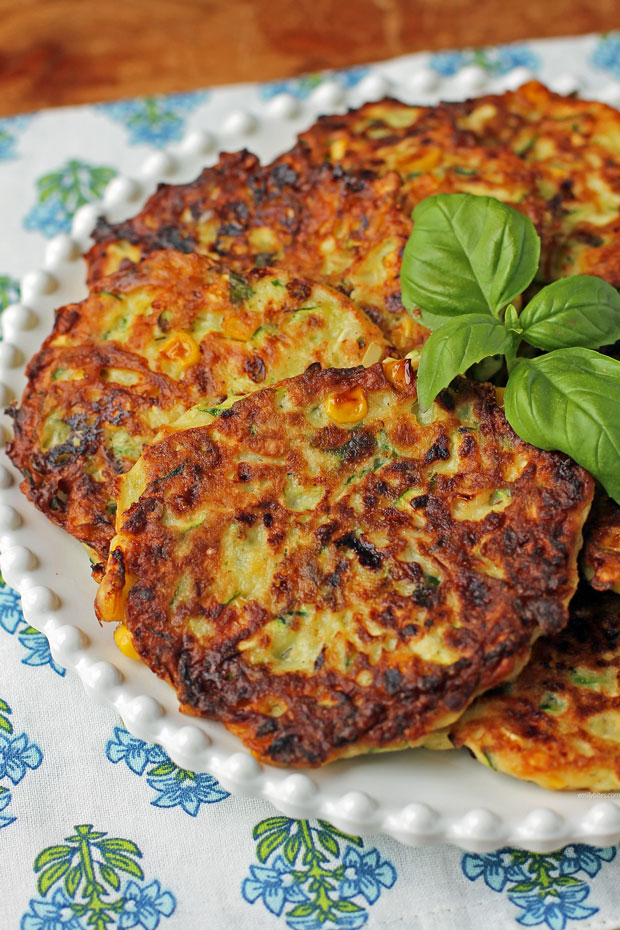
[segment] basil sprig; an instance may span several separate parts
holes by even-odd
[[[519,313],[515,303],[537,274],[541,243],[529,218],[491,197],[464,194],[438,194],[420,203],[413,212],[414,228],[404,253],[401,274],[403,302],[408,309],[419,307],[423,322],[433,331],[422,351],[418,374],[418,400],[427,409],[438,394],[458,375],[492,356],[505,356],[508,375],[505,397],[505,415],[518,436],[540,448],[565,452],[594,475],[620,504],[620,362],[591,350],[620,341],[620,295],[610,284],[594,276],[574,276],[543,287]],[[518,355],[522,342],[547,353],[534,358]]]
[[[517,211],[492,198],[465,194],[432,196],[419,203],[413,211],[415,226],[404,252],[401,275],[402,299],[407,310],[417,305],[425,312],[438,317],[454,317],[461,314],[488,313],[495,315],[527,287],[537,271],[540,252],[540,242],[533,225]]]

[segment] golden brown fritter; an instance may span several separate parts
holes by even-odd
[[[217,165],[207,169],[192,183],[174,186],[162,185],[135,218],[113,226],[101,221],[95,233],[96,242],[87,257],[91,285],[104,273],[116,270],[123,260],[135,261],[153,249],[172,248],[204,254],[241,273],[256,266],[282,267],[309,278],[321,280],[343,291],[379,325],[398,350],[407,351],[423,343],[428,333],[401,305],[399,274],[402,252],[411,231],[411,220],[399,209],[399,177],[394,173],[378,177],[368,172],[350,173],[329,165],[313,165],[304,149],[296,148],[268,167],[262,167],[250,152],[222,155]]]
[[[555,789],[619,790],[620,785],[620,598],[615,594],[598,594],[584,586],[570,605],[571,620],[566,630],[557,635],[540,639],[534,647],[531,660],[516,680],[479,699],[452,728],[452,739],[456,746],[467,746],[478,760],[496,770]]]
[[[585,529],[585,544],[582,553],[582,569],[593,588],[600,591],[611,590],[620,594],[620,506],[600,489],[595,496],[593,507]]]
[[[8,448],[12,460],[25,476],[22,489],[47,516],[92,548],[99,559],[105,560],[113,531],[115,478],[130,468],[160,428],[199,401],[207,408],[229,394],[243,394],[302,371],[311,364],[350,366],[359,364],[370,349],[374,362],[387,351],[381,331],[343,293],[279,270],[257,269],[244,276],[226,270],[199,256],[164,250],[101,281],[84,302],[64,307],[57,313],[53,332],[28,367],[28,383],[14,421],[15,438]]]
[[[538,82],[532,81],[512,92],[475,98],[462,103],[443,104],[442,110],[453,117],[456,128],[472,133],[480,143],[492,150],[498,146],[507,146],[536,172],[538,191],[548,202],[555,215],[551,241],[545,245],[543,276],[549,280],[577,273],[598,275],[618,288],[620,280],[620,113],[609,105],[555,94]]]
[[[493,387],[458,379],[426,413],[417,407],[415,374],[408,360],[343,371],[314,369],[238,401],[207,426],[180,431],[147,448],[121,484],[116,535],[96,602],[100,619],[125,622],[139,655],[157,674],[175,685],[183,710],[223,721],[260,758],[273,764],[314,766],[363,752],[417,745],[426,734],[453,721],[477,694],[513,676],[523,665],[538,634],[562,629],[577,581],[576,556],[592,493],[592,478],[564,455],[539,451],[516,437],[496,403]]]
[[[401,205],[408,216],[420,200],[433,194],[463,192],[492,196],[509,204],[529,216],[544,240],[550,217],[545,198],[536,190],[536,172],[506,146],[486,147],[481,145],[474,133],[458,128],[449,108],[408,106],[395,99],[387,98],[341,115],[322,117],[299,138],[315,161],[335,163],[348,170],[371,169],[379,174],[395,170],[401,177]]]

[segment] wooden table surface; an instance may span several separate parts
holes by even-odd
[[[620,29],[620,3],[616,0],[536,0],[512,3],[501,0],[129,0],[106,3],[96,0],[0,0],[0,116],[44,107],[190,89],[229,82],[263,80],[374,61],[414,51],[500,43],[530,38]]]

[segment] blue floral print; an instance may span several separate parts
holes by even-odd
[[[2,577],[0,575],[0,626],[8,633],[13,634],[17,631],[19,627],[25,625],[25,622],[21,608],[21,600],[19,594],[13,589],[6,585]]]
[[[345,867],[343,880],[340,886],[340,892],[343,898],[352,898],[358,895],[363,895],[370,904],[374,904],[378,899],[381,893],[381,887],[390,887],[394,882],[394,867],[386,860],[382,861],[377,850],[373,849],[365,853],[361,853],[352,846],[348,846],[342,860]]]
[[[151,803],[158,807],[180,807],[192,817],[196,816],[201,805],[212,803],[222,800],[229,796],[219,785],[213,777],[204,773],[195,773],[179,768],[169,761],[166,767],[174,766],[169,775],[161,774],[147,778],[147,784],[157,792],[157,797]]]
[[[458,71],[467,66],[476,65],[495,75],[503,75],[517,67],[524,67],[534,72],[540,71],[541,63],[539,55],[526,45],[517,44],[495,47],[454,51],[440,52],[430,55],[429,66],[443,76],[448,77],[455,75]]]
[[[29,768],[34,769],[38,767],[42,760],[42,753],[38,746],[29,742],[27,735],[23,733],[16,737],[12,738],[0,732],[0,779],[7,777],[15,786],[21,781]]]
[[[545,924],[552,930],[564,930],[568,919],[581,920],[588,918],[597,912],[597,908],[585,907],[580,904],[589,894],[587,886],[582,885],[574,888],[559,888],[552,893],[544,894],[515,894],[510,898],[516,905],[524,910],[517,919],[523,926],[533,926]]]
[[[0,825],[0,829],[7,826],[15,821],[15,816],[5,815],[1,813],[3,811],[9,806],[12,800],[11,792],[6,788],[0,785]]]
[[[78,208],[101,197],[108,183],[116,173],[115,169],[107,166],[94,166],[76,159],[70,159],[59,168],[38,178],[36,183],[37,191],[37,201],[24,219],[24,227],[28,230],[41,232],[45,237],[52,237],[60,233],[70,231],[72,218]]]
[[[244,881],[243,892],[245,899],[252,903],[260,899],[271,913],[280,916],[286,902],[298,903],[308,901],[308,896],[296,883],[291,867],[286,864],[282,856],[278,855],[274,860],[271,867],[250,865],[250,877]]]
[[[259,85],[258,90],[259,96],[265,99],[270,99],[281,93],[287,93],[299,99],[306,99],[316,87],[329,80],[346,89],[356,86],[369,72],[370,68],[361,66],[343,70],[330,72],[320,72],[308,74],[301,77],[275,81]]]
[[[8,586],[0,575],[0,628],[12,635],[17,633],[19,641],[28,654],[21,660],[23,664],[31,666],[42,666],[47,665],[57,674],[63,678],[67,671],[52,658],[47,637],[27,624],[23,616],[19,594]]]
[[[494,73],[501,75],[505,74],[518,67],[526,68],[535,73],[540,70],[542,63],[539,55],[526,45],[515,44],[499,47],[488,52],[488,61],[491,63],[486,67]]]
[[[115,121],[122,123],[128,131],[130,144],[147,144],[157,148],[161,148],[172,142],[182,139],[186,125],[186,116],[209,99],[210,94],[206,91],[137,98],[110,103],[99,104],[96,108]]]
[[[314,930],[340,928],[355,930],[367,923],[368,915],[366,905],[372,905],[378,900],[383,889],[392,887],[398,875],[391,861],[382,858],[377,849],[364,850],[362,838],[347,835],[324,821],[297,821],[277,815],[260,822],[253,829],[253,837],[257,842],[256,854],[259,864],[250,866],[250,875],[242,883],[243,898],[251,904],[261,901],[268,911],[279,917],[284,913],[287,925],[295,930]]]
[[[564,930],[568,920],[583,920],[598,912],[598,908],[582,904],[591,891],[588,883],[578,876],[581,871],[591,878],[598,874],[603,864],[612,861],[617,854],[614,847],[597,848],[575,843],[558,852],[544,855],[508,848],[486,855],[466,854],[462,857],[462,869],[465,876],[472,882],[482,877],[488,887],[499,894],[506,889],[508,900],[521,910],[516,920],[525,927],[545,925],[551,930]]]
[[[16,150],[17,134],[27,126],[30,121],[31,117],[26,115],[0,119],[0,161],[5,161],[15,159],[18,154]]]
[[[176,899],[170,891],[162,889],[158,880],[145,882],[143,870],[137,860],[142,858],[142,852],[133,841],[118,837],[108,837],[107,833],[93,830],[91,823],[75,826],[75,834],[66,838],[64,844],[48,847],[40,852],[34,861],[34,872],[38,873],[37,888],[40,898],[30,900],[28,912],[21,917],[20,930],[85,930],[92,927],[96,930],[129,929],[140,926],[144,930],[156,930],[162,917],[169,918],[176,910]],[[121,874],[130,877],[122,883]]]
[[[469,854],[463,857],[462,868],[467,878],[473,881],[482,876],[486,885],[494,891],[502,892],[508,881],[515,882],[527,880],[527,875],[521,865],[514,861],[510,850],[503,849],[494,853],[482,855],[475,855]]]
[[[458,72],[464,66],[469,63],[467,53],[463,51],[447,51],[433,54],[430,59],[429,64],[431,68],[443,76],[448,77],[452,76]]]
[[[226,799],[229,795],[212,776],[202,773],[195,773],[176,766],[161,747],[149,743],[132,736],[124,727],[114,727],[114,739],[109,740],[106,746],[106,755],[109,761],[115,763],[124,762],[134,774],[141,776],[146,772],[146,782],[156,793],[155,799],[151,801],[151,805],[162,808],[179,807],[192,817],[196,817],[202,804],[210,804]]]
[[[32,900],[31,905],[31,912],[23,917],[21,924],[22,930],[83,930],[84,925],[72,910],[70,900],[61,889],[56,889],[49,900]]]
[[[7,826],[15,821],[16,817],[1,813],[8,807],[12,800],[12,791],[1,782],[10,782],[12,786],[18,785],[26,775],[28,769],[33,770],[38,768],[41,764],[43,757],[42,751],[36,744],[32,743],[25,732],[15,736],[13,725],[9,718],[12,713],[11,708],[4,700],[0,699],[0,829]]]
[[[129,881],[126,886],[124,899],[118,923],[119,929],[124,930],[139,926],[143,927],[147,930],[154,930],[159,924],[161,916],[169,917],[175,909],[175,900],[171,893],[167,891],[162,892],[158,881],[154,880],[149,884],[141,887],[134,881]]]
[[[23,664],[31,666],[43,666],[47,665],[57,674],[63,678],[67,671],[53,659],[47,637],[43,634],[31,626],[27,625],[18,635],[18,639],[20,643],[27,651],[27,655],[21,660]]]
[[[591,63],[594,67],[608,72],[616,78],[620,78],[620,32],[611,32],[601,36],[591,56]]]
[[[161,763],[169,758],[161,747],[146,742],[133,736],[124,727],[114,727],[114,740],[109,740],[106,746],[106,755],[110,762],[117,763],[123,761],[134,774],[141,776],[149,763]]]

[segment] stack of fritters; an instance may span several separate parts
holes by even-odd
[[[560,720],[535,695],[550,653],[574,647],[579,669],[606,662],[605,687],[598,690],[596,740],[609,739],[615,640],[603,658],[599,640],[576,633],[599,608],[583,588],[578,617],[564,632],[577,582],[577,559],[594,486],[590,476],[564,455],[539,451],[518,439],[507,423],[492,387],[459,379],[425,412],[417,405],[415,361],[401,356],[422,346],[428,332],[401,303],[399,273],[413,206],[432,193],[461,191],[494,196],[529,215],[542,238],[541,283],[572,273],[596,273],[618,286],[615,252],[620,234],[620,113],[599,104],[558,97],[534,82],[513,93],[434,107],[413,107],[388,99],[339,116],[323,117],[285,154],[265,168],[248,151],[224,156],[189,185],[161,186],[135,218],[113,226],[100,220],[88,259],[89,298],[58,311],[53,331],[32,363],[9,454],[25,476],[22,488],[45,513],[88,546],[100,584],[96,608],[100,618],[124,623],[141,658],[175,687],[184,710],[223,721],[258,757],[276,764],[317,765],[357,753],[423,744],[436,731],[452,727],[451,739],[494,767],[560,787],[617,784],[595,773],[598,748],[583,736],[572,746],[595,760],[591,766],[570,763],[579,776],[550,774],[552,759],[520,768],[501,745],[524,738],[509,727],[545,713],[545,740]],[[589,520],[583,570],[599,590],[620,586],[620,523],[617,506],[600,496]],[[576,667],[557,662],[544,694],[564,695]],[[567,698],[562,723],[590,714],[579,708],[584,688]],[[606,618],[615,616],[614,594],[602,595]],[[509,691],[473,699],[511,680]]]

